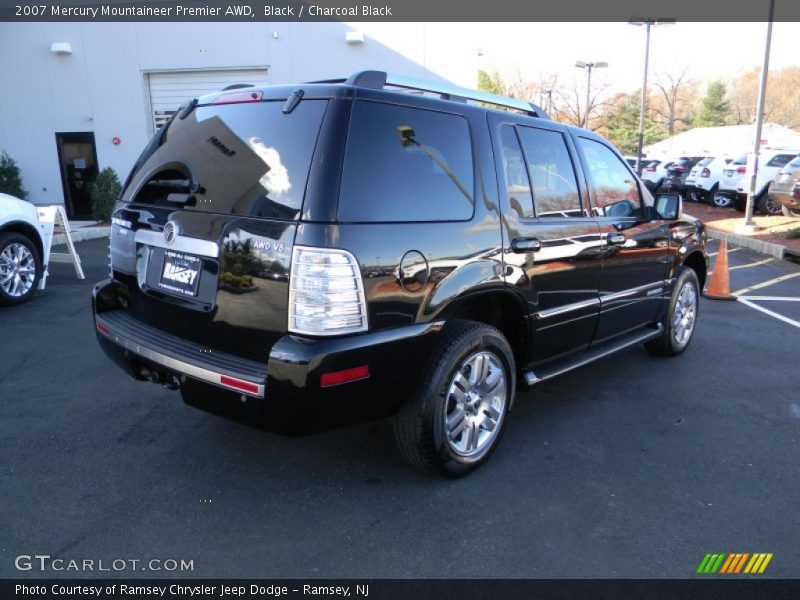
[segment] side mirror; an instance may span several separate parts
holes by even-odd
[[[658,194],[655,201],[655,211],[659,218],[663,220],[674,220],[680,217],[682,213],[682,197],[678,194]]]

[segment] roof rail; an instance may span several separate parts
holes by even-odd
[[[382,89],[387,86],[419,91],[436,93],[440,95],[442,99],[465,102],[471,100],[520,111],[528,115],[545,119],[549,119],[547,113],[540,107],[533,103],[497,95],[482,91],[463,88],[447,83],[416,79],[398,75],[389,74],[383,71],[367,70],[355,73],[346,79],[336,79],[321,81],[314,83],[342,83],[349,85],[374,89]]]

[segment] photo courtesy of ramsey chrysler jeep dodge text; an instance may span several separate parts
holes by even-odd
[[[345,79],[286,86],[239,86],[193,100],[180,108],[149,142],[128,177],[112,222],[110,278],[96,285],[92,299],[97,337],[107,355],[134,377],[178,389],[186,404],[272,431],[298,435],[391,416],[401,454],[415,466],[455,478],[484,463],[499,444],[518,391],[637,343],[658,355],[679,355],[691,341],[707,269],[704,225],[682,215],[679,195],[651,195],[611,143],[594,133],[554,122],[536,105],[452,86],[365,71]]]

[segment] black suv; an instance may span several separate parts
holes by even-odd
[[[185,105],[151,140],[126,181],[111,229],[111,278],[95,286],[93,306],[98,340],[109,356],[134,377],[178,389],[187,404],[273,431],[299,434],[392,415],[401,453],[414,465],[450,476],[463,475],[487,460],[503,433],[519,385],[522,389],[641,341],[655,354],[677,355],[690,343],[707,266],[704,225],[681,216],[678,195],[651,196],[613,146],[595,133],[552,122],[538,107],[521,101],[368,71],[340,80],[298,85],[238,88],[206,96]]]

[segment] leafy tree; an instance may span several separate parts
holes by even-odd
[[[491,93],[499,95],[504,95],[504,87],[500,77],[497,71],[490,75],[490,74],[483,70],[478,70],[478,89]]]
[[[105,167],[97,176],[91,193],[92,207],[92,215],[94,219],[103,222],[109,222],[116,203],[119,198],[121,191],[121,185],[117,174],[111,167]]]
[[[20,170],[14,159],[9,156],[4,150],[0,155],[0,192],[5,193],[24,200],[27,196],[27,191],[23,188]]]
[[[726,98],[727,91],[726,86],[722,81],[715,81],[709,84],[706,95],[703,100],[700,108],[693,121],[693,126],[697,127],[712,126],[718,126],[726,124],[727,119],[730,112],[730,102]]]
[[[640,118],[640,96],[636,93],[631,94],[620,94],[606,106],[606,111],[603,117],[604,124],[602,131],[619,149],[624,154],[635,154],[638,150],[638,142]],[[644,145],[652,144],[665,138],[667,134],[662,125],[653,121],[649,114],[645,119],[644,138]]]

